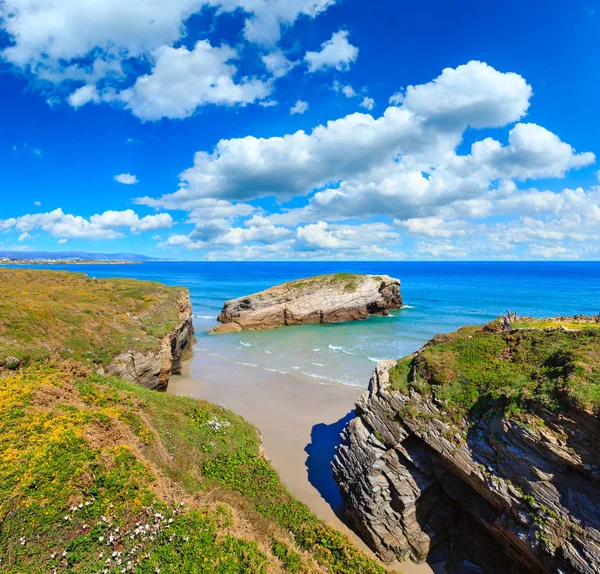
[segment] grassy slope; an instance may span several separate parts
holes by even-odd
[[[11,344],[30,353],[29,365],[16,371],[0,370],[0,572],[123,572],[203,572],[234,573],[289,572],[374,573],[385,571],[357,550],[343,535],[319,521],[307,508],[290,495],[267,460],[261,456],[258,431],[235,414],[208,403],[153,392],[120,380],[94,375],[85,361],[46,359],[29,334],[40,307],[20,305],[16,322],[4,307],[3,325],[11,329]],[[126,311],[165,295],[162,285],[110,282],[113,315],[121,317],[116,333],[140,328],[136,319],[125,320]],[[76,336],[87,336],[108,322],[98,313],[86,314],[87,302],[93,307],[99,297],[109,304],[111,299],[95,292],[99,282],[93,282],[91,295],[82,283],[80,291],[70,291],[72,313],[86,315],[85,332],[79,335],[76,326],[65,328]],[[50,294],[45,306],[48,317],[59,317],[63,297],[55,309]],[[73,278],[60,273],[61,281],[72,282]],[[19,296],[9,292],[12,302]]]
[[[92,279],[83,274],[63,272],[22,269],[0,269],[0,362],[10,355],[28,361],[49,357],[58,354],[88,363],[107,363],[119,353],[129,349],[144,351],[158,347],[158,341],[174,327],[177,320],[178,302],[185,293],[184,289],[170,288],[157,283],[122,279]]]
[[[516,329],[503,334],[499,319],[483,327],[466,327],[446,336],[438,336],[419,353],[398,362],[391,372],[393,387],[406,393],[411,386],[423,392],[434,390],[436,397],[447,405],[449,411],[459,417],[473,410],[483,409],[492,400],[498,400],[510,415],[527,409],[534,402],[554,410],[573,408],[589,412],[600,412],[600,330],[597,324],[568,321],[529,321],[515,325]],[[570,332],[561,327],[576,328]]]

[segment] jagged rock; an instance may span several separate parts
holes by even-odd
[[[567,396],[564,376],[582,376],[571,370],[569,360],[591,375],[590,386],[598,375],[595,353],[600,342],[600,329],[581,332],[530,328],[503,334],[503,322],[466,332],[459,342],[463,347],[481,336],[481,345],[471,349],[489,348],[495,354],[503,341],[511,353],[502,351],[501,359],[520,365],[519,361],[531,360],[530,352],[546,346],[556,354],[547,357],[540,351],[539,361],[550,370],[546,382],[556,375],[558,395],[565,403],[551,411],[536,400],[526,400],[527,409],[510,416],[501,407],[505,398],[494,397],[490,382],[490,396],[480,400],[461,417],[452,416],[441,381],[452,375],[457,355],[442,355],[454,339],[440,336],[404,363],[412,365],[407,386],[394,384],[398,362],[390,361],[378,364],[367,391],[357,402],[356,416],[345,429],[333,463],[334,475],[344,497],[348,516],[367,543],[387,562],[408,558],[420,562],[443,546],[446,560],[455,565],[448,572],[479,571],[498,573],[600,573],[600,424],[596,401],[595,410]],[[584,383],[577,380],[577,393]],[[508,388],[513,382],[508,379],[503,384]],[[461,384],[469,385],[467,374]]]
[[[178,313],[178,325],[162,339],[159,350],[145,353],[137,351],[130,351],[120,354],[107,366],[101,367],[100,372],[107,375],[116,376],[154,390],[166,391],[171,374],[181,374],[181,365],[183,360],[191,356],[194,339],[194,332],[192,320],[192,308],[189,296],[187,293],[180,298]]]
[[[327,275],[298,280],[273,287],[265,291],[226,302],[217,320],[223,324],[212,330],[213,334],[246,330],[260,330],[273,329],[284,326],[314,323],[330,323],[366,319],[371,315],[386,315],[390,309],[396,309],[402,307],[402,298],[400,292],[400,281],[387,276],[357,275],[340,273],[333,275]]]

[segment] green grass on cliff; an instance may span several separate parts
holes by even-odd
[[[499,401],[510,414],[525,410],[536,403],[552,410],[576,409],[588,412],[600,412],[600,330],[596,324],[578,324],[578,330],[568,331],[558,328],[549,328],[541,322],[536,324],[537,329],[527,324],[527,330],[515,330],[502,334],[500,320],[483,327],[466,327],[449,335],[437,336],[417,354],[399,361],[390,373],[393,388],[406,393],[411,386],[422,392],[431,392],[455,415],[464,415],[473,410],[484,409],[490,401]]]
[[[256,429],[231,412],[209,403],[153,392],[117,379],[93,375],[72,360],[56,364],[42,362],[14,372],[5,371],[0,377],[0,573],[63,572],[137,572],[188,573],[215,572],[223,574],[277,572],[384,573],[383,569],[359,552],[343,535],[319,521],[306,507],[291,496],[268,461],[260,454],[260,441]]]
[[[84,275],[42,271],[0,270],[0,574],[57,573],[171,573],[264,574],[279,573],[383,574],[385,570],[362,553],[343,535],[323,523],[289,493],[262,452],[257,430],[239,416],[211,403],[154,392],[116,378],[96,376],[94,362],[109,361],[122,349],[156,347],[158,339],[168,332],[177,319],[178,301],[184,291],[153,283],[121,280],[91,280]],[[23,359],[15,371],[2,365],[9,354]]]
[[[8,356],[14,356],[27,362],[58,355],[88,363],[108,363],[119,353],[129,349],[144,351],[157,348],[158,341],[174,327],[177,321],[178,303],[186,290],[151,282],[121,279],[93,279],[81,273],[6,268],[0,270],[0,363]]]
[[[352,292],[368,278],[364,275],[340,272],[340,273],[311,277],[290,282],[289,286],[301,293],[310,291],[321,288],[330,287],[337,288],[342,287],[346,292]]]

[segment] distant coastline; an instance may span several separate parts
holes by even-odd
[[[139,265],[144,263],[140,261],[114,260],[84,260],[62,259],[18,259],[0,258],[0,265],[4,266],[19,265],[90,265]]]

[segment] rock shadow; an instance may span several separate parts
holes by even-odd
[[[331,424],[320,423],[312,427],[311,434],[311,442],[306,446],[305,451],[308,455],[306,465],[309,483],[313,486],[341,520],[345,523],[343,499],[338,486],[334,479],[331,464],[334,458],[336,448],[340,443],[340,434],[346,426],[355,416],[355,411],[353,410],[341,419]]]

